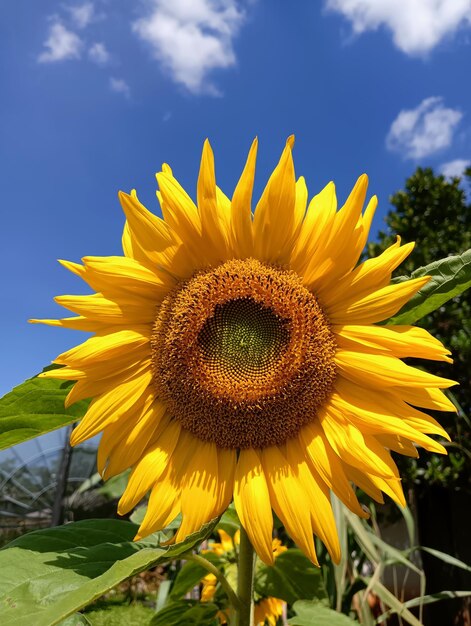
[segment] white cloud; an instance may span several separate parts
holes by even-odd
[[[89,58],[94,62],[99,65],[106,65],[110,59],[110,55],[105,45],[101,42],[97,42],[92,45],[89,50],[88,53]]]
[[[130,88],[126,81],[122,79],[119,79],[111,77],[109,82],[111,90],[117,93],[120,93],[128,97],[130,96]]]
[[[85,28],[93,20],[94,16],[94,5],[90,2],[86,2],[80,5],[66,7],[70,13],[73,21],[78,28]]]
[[[460,177],[463,175],[465,169],[471,166],[471,160],[463,159],[457,159],[452,161],[442,164],[439,169],[442,174],[447,178]]]
[[[458,110],[445,107],[441,97],[430,97],[423,100],[417,108],[408,110],[402,110],[392,124],[386,139],[386,145],[389,150],[401,153],[405,158],[418,159],[428,156],[451,145],[455,129],[462,117],[462,113]]]
[[[436,46],[445,36],[453,34],[461,25],[471,26],[471,0],[326,0],[326,8],[343,14],[347,19],[351,21],[354,33],[358,34],[384,26],[391,31],[395,45],[404,52],[408,54],[424,54]]]
[[[150,13],[133,23],[133,30],[140,38],[150,45],[155,58],[160,61],[176,82],[184,85],[192,93],[217,93],[215,87],[208,81],[207,76],[213,69],[233,66],[236,62],[232,42],[244,18],[243,12],[237,7],[236,0],[152,0]]]
[[[49,32],[49,36],[44,43],[46,50],[39,55],[38,61],[42,63],[48,63],[71,59],[77,59],[80,57],[82,46],[81,38],[73,32],[68,30],[60,21],[55,21],[51,26]]]

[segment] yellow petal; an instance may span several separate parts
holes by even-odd
[[[101,322],[109,325],[116,324],[142,324],[153,322],[155,318],[155,312],[156,304],[150,301],[130,296],[125,298],[120,298],[119,302],[107,299],[102,294],[93,294],[91,295],[69,295],[57,296],[54,300],[60,305],[90,320]]]
[[[181,242],[166,222],[151,213],[140,203],[135,192],[129,195],[119,191],[119,197],[122,207],[127,219],[127,228],[130,238],[126,243],[127,253],[131,253],[136,260],[149,267],[163,267],[170,268],[173,274],[186,276],[191,266],[186,253],[182,247]],[[175,260],[178,253],[178,264],[182,266],[182,273],[177,270]]]
[[[311,422],[301,429],[299,434],[300,438],[304,445],[309,459],[312,465],[322,479],[333,492],[341,499],[343,503],[355,513],[361,517],[368,517],[368,514],[364,512],[358,501],[349,481],[344,472],[339,458],[335,453],[328,442],[318,422]]]
[[[129,355],[122,356],[113,362],[99,363],[92,367],[87,367],[86,371],[80,370],[76,370],[77,373],[71,377],[78,380],[70,390],[64,402],[66,408],[81,400],[96,397],[149,369],[151,365],[150,355],[145,354],[141,355],[134,353],[138,360],[133,361],[129,359]],[[75,370],[68,370],[69,374],[73,374]],[[79,376],[83,373],[83,377]]]
[[[85,279],[86,272],[86,268],[82,265],[69,261],[67,261],[62,259],[58,259],[58,262],[64,267],[76,275],[83,279]]]
[[[175,280],[168,274],[154,267],[152,271],[134,259],[116,256],[104,257],[95,257],[89,256],[82,259],[85,266],[84,280],[95,290],[112,299],[126,293],[143,298],[150,299],[155,302],[164,297],[175,284]]]
[[[183,242],[196,235],[201,235],[201,222],[197,207],[187,193],[174,177],[172,173],[165,169],[156,175],[162,197],[162,209],[165,221],[181,239]]]
[[[398,471],[389,454],[377,442],[373,436],[364,434],[344,417],[335,407],[329,405],[327,409],[322,411],[319,415],[321,425],[330,444],[339,457],[349,464],[369,474],[385,478],[398,477]]]
[[[176,447],[179,438],[181,433],[181,428],[178,422],[164,417],[159,424],[157,440],[143,455],[132,471],[125,490],[118,504],[118,514],[123,515],[133,509],[149,490],[159,479],[168,465]]]
[[[404,391],[408,394],[411,388],[400,389],[391,387],[379,393],[369,388],[360,386],[338,375],[335,385],[343,399],[354,405],[369,406],[372,416],[377,415],[379,420],[393,416],[399,417],[404,424],[422,433],[436,434],[450,440],[449,435],[435,419],[412,407],[404,402]],[[438,390],[423,390],[427,391],[440,391]],[[413,391],[422,391],[417,388]],[[428,408],[437,408],[430,405]]]
[[[206,264],[211,264],[218,261],[218,252],[215,248],[212,240],[202,238],[203,231],[200,215],[196,206],[184,189],[172,175],[165,169],[156,175],[162,198],[162,210],[165,220],[170,226],[184,246],[185,253],[191,261],[192,270],[202,267]]]
[[[340,394],[333,393],[329,404],[355,425],[362,433],[372,435],[399,435],[417,443],[427,449],[440,453],[446,453],[444,447],[414,428],[405,420],[396,417],[397,413],[395,405],[380,393],[371,392],[361,397],[346,393],[344,389]]]
[[[66,364],[80,369],[89,365],[95,365],[100,361],[112,359],[124,353],[129,354],[129,361],[133,358],[132,354],[133,350],[148,345],[150,341],[151,329],[147,326],[142,326],[135,329],[124,329],[109,333],[103,333],[88,339],[74,348],[63,353],[56,358],[55,362],[61,364]]]
[[[140,347],[132,353],[133,359],[126,353],[116,357],[111,361],[99,361],[83,368],[77,369],[66,366],[56,370],[52,370],[39,374],[39,377],[55,378],[78,381],[71,389],[65,401],[66,409],[72,404],[82,399],[95,397],[148,369],[151,365],[151,359],[147,347]],[[57,372],[61,375],[52,376],[53,372]]]
[[[349,350],[358,350],[366,352],[385,352],[400,358],[412,357],[453,362],[449,357],[450,353],[439,340],[435,339],[429,332],[422,328],[410,326],[378,326],[344,325],[335,327],[331,328],[336,335],[336,342],[339,347]]]
[[[310,559],[313,563],[318,564],[313,539],[310,510],[309,508],[300,504],[306,501],[306,493],[298,478],[294,474],[290,464],[277,446],[265,448],[261,452],[262,462],[269,489],[272,506],[289,534],[297,544]]]
[[[101,394],[131,378],[144,369],[143,367],[139,367],[135,368],[133,363],[128,363],[126,368],[117,370],[114,369],[111,364],[107,363],[106,377],[94,378],[93,373],[99,369],[94,367],[92,371],[83,372],[85,378],[77,380],[77,381],[67,395],[64,404],[66,409],[76,402],[101,395]],[[145,366],[150,365],[149,361]]]
[[[240,451],[235,474],[234,491],[234,503],[242,525],[245,529],[258,555],[265,564],[272,565],[274,561],[272,546],[272,540],[273,520],[269,492],[259,453],[252,449],[248,448]]]
[[[225,511],[231,502],[233,497],[235,471],[237,463],[237,451],[234,449],[218,449],[218,474],[217,497],[215,511],[215,515],[220,515]]]
[[[283,264],[288,262],[297,234],[295,218],[295,202],[296,198],[294,166],[290,144],[287,142],[279,162],[268,182],[255,210],[253,225],[254,233],[254,249],[255,255],[259,260]]]
[[[216,185],[216,197],[219,217],[221,222],[228,249],[230,248],[230,255],[232,258],[233,250],[233,244],[231,234],[231,218],[232,212],[231,201],[227,195]]]
[[[330,182],[321,192],[312,198],[301,226],[299,235],[295,244],[291,257],[291,267],[297,271],[300,275],[304,275],[306,268],[314,254],[322,247],[324,238],[328,238],[334,219],[336,213],[337,203],[334,183]]]
[[[233,194],[231,206],[232,244],[238,258],[245,258],[253,255],[252,213],[251,209],[251,205],[256,163],[258,140],[255,138],[250,149],[244,169],[235,189]]]
[[[341,462],[346,476],[359,488],[376,501],[380,503],[384,503],[384,499],[380,489],[372,482],[371,476],[367,473],[349,464],[342,460]]]
[[[405,303],[429,281],[431,277],[423,277],[387,286],[362,297],[354,294],[335,305],[329,306],[323,303],[329,319],[332,324],[370,324],[381,321],[390,317],[399,311]]]
[[[100,443],[98,458],[100,458],[100,447],[104,448],[101,452],[102,462],[98,468],[103,477],[108,479],[135,465],[143,455],[151,441],[162,427],[161,422],[164,416],[166,408],[163,403],[155,399],[154,393],[150,393],[140,410],[136,412],[135,420],[122,420],[105,428]]]
[[[366,473],[356,468],[344,463],[344,468],[345,472],[353,482],[376,501],[382,503],[384,502],[381,492],[382,491],[396,502],[398,506],[405,507],[406,502],[402,487],[401,482],[398,478],[383,478],[370,473]]]
[[[375,435],[377,441],[386,448],[394,451],[400,454],[414,458],[418,458],[419,454],[414,444],[410,441],[404,437],[396,435]]]
[[[58,319],[29,319],[28,323],[38,323],[53,326],[66,328],[74,330],[81,330],[85,332],[95,332],[106,327],[106,324],[95,320],[90,320],[83,316],[78,316],[76,317]]]
[[[129,258],[133,258],[138,260],[141,255],[139,253],[139,247],[135,248],[133,242],[129,225],[127,220],[123,228],[122,241],[122,246],[124,255]],[[148,261],[147,256],[144,260],[146,262]]]
[[[361,235],[360,239],[358,243],[358,250],[361,252],[366,244],[371,226],[376,210],[378,202],[377,196],[372,196],[368,203],[364,213],[360,216],[359,220],[361,224]]]
[[[192,452],[187,458],[185,477],[182,481],[181,504],[182,522],[175,537],[177,543],[190,534],[199,530],[201,526],[217,516],[218,492],[218,451],[214,443],[192,439],[191,443],[193,447]]]
[[[212,242],[213,245],[220,259],[224,260],[228,258],[228,233],[225,226],[224,217],[220,215],[217,199],[214,157],[209,141],[206,139],[204,143],[199,174],[197,188],[197,200],[201,221],[202,237],[205,242]]]
[[[162,475],[158,483],[152,488],[149,499],[145,516],[140,526],[137,534],[134,540],[138,540],[166,527],[179,514],[181,509],[179,481],[175,479],[170,465]]]
[[[405,364],[398,358],[382,354],[376,354],[372,355],[339,349],[335,356],[335,362],[341,374],[352,382],[369,387],[384,388],[393,386],[416,387],[430,387],[447,388],[455,384],[454,381],[433,375]]]
[[[304,275],[305,286],[316,292],[325,282],[325,276],[330,283],[353,269],[364,245],[364,240],[361,214],[368,184],[368,177],[364,173],[357,181],[345,204],[334,217],[329,235],[324,238],[316,253],[310,259]]]
[[[406,507],[406,501],[400,479],[392,478],[384,478],[373,475],[370,475],[369,477],[372,483],[378,488],[391,498],[398,506],[402,507]]]
[[[306,492],[307,499],[304,504],[310,508],[312,527],[314,532],[326,546],[331,557],[335,563],[339,563],[340,559],[340,547],[337,530],[330,500],[329,491],[325,484],[320,478],[318,474],[309,467],[305,457],[305,453],[297,438],[291,438],[286,445],[287,458],[295,475]]]
[[[445,395],[440,389],[434,388],[393,387],[389,391],[396,393],[406,402],[414,406],[442,411],[458,412],[455,406]]]
[[[102,394],[93,400],[80,424],[76,427],[71,436],[71,445],[75,446],[83,441],[92,437],[102,430],[109,423],[116,421],[132,409],[135,404],[145,391],[152,381],[152,371],[150,367],[132,378],[113,388]]]
[[[400,247],[400,237],[397,237],[397,241],[380,255],[375,258],[366,260],[352,271],[337,281],[325,281],[316,292],[321,298],[323,305],[331,308],[345,300],[349,299],[354,291],[357,299],[363,297],[389,285],[392,273],[412,251],[415,243],[410,243]]]
[[[294,221],[294,228],[296,232],[300,232],[300,229],[306,213],[307,204],[308,196],[308,191],[304,176],[300,176],[296,182],[295,187],[295,198]]]

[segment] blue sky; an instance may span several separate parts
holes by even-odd
[[[82,256],[119,254],[123,218],[116,191],[136,188],[145,205],[157,211],[154,173],[166,160],[193,196],[203,138],[209,137],[215,150],[218,184],[231,194],[254,135],[260,139],[257,190],[261,190],[289,134],[296,133],[295,161],[297,173],[305,175],[311,196],[333,178],[342,201],[358,175],[365,171],[370,175],[370,189],[381,201],[372,233],[381,227],[390,194],[399,188],[417,165],[430,165],[449,174],[459,174],[471,157],[471,86],[468,78],[471,58],[471,0],[299,0],[295,2],[276,0],[148,0],[131,3],[120,0],[65,0],[61,2],[20,0],[2,4],[0,26],[1,89],[0,140],[3,239],[0,249],[2,280],[0,393],[4,393],[80,340],[80,334],[27,324],[28,317],[57,317],[62,313],[52,299],[56,294],[85,292],[80,282],[58,265],[56,258],[79,260]]]

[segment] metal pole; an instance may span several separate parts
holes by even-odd
[[[62,524],[64,519],[64,510],[63,503],[66,493],[67,483],[69,474],[72,452],[72,448],[70,444],[70,435],[76,424],[70,424],[66,427],[65,438],[65,443],[62,452],[62,456],[57,477],[56,490],[53,505],[51,519],[51,527],[57,526]]]

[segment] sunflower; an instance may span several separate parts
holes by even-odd
[[[270,626],[276,626],[278,618],[282,616],[286,603],[281,599],[269,596],[270,597],[259,597],[255,600],[254,607],[254,622],[255,626],[263,626],[267,624]],[[202,550],[202,554],[212,553],[224,558],[230,564],[233,560],[240,543],[240,531],[236,531],[233,538],[222,529],[218,529],[218,533],[220,538],[220,542],[211,542],[208,549]],[[209,573],[202,580],[201,601],[208,602],[212,601],[216,594],[218,582],[215,574]],[[273,559],[289,549],[277,538],[273,538],[272,545]],[[218,610],[217,616],[220,624],[226,624],[230,621],[231,609]]]
[[[41,376],[76,381],[67,398],[67,405],[92,397],[88,410],[71,437],[72,446],[103,432],[98,453],[98,469],[106,479],[132,468],[118,511],[123,516],[150,492],[147,512],[136,537],[141,538],[165,526],[181,512],[182,518],[176,541],[199,529],[203,523],[222,514],[233,498],[239,518],[261,560],[272,564],[273,509],[297,545],[317,564],[313,535],[320,537],[336,563],[341,555],[330,499],[330,489],[355,513],[366,517],[351,485],[356,485],[380,503],[385,493],[402,506],[405,502],[400,479],[391,451],[416,457],[416,444],[430,451],[445,453],[445,448],[427,434],[448,436],[441,426],[421,409],[455,410],[441,390],[455,383],[404,363],[401,358],[415,357],[451,362],[448,351],[426,331],[412,326],[377,325],[394,314],[429,280],[427,276],[389,285],[392,271],[410,254],[414,244],[397,241],[382,254],[359,264],[377,202],[374,196],[363,210],[367,187],[367,175],[360,176],[344,205],[337,211],[334,183],[330,183],[309,202],[304,178],[295,179],[291,136],[255,208],[251,210],[257,147],[255,139],[231,200],[216,185],[214,159],[208,140],[203,147],[195,204],[165,163],[157,176],[162,219],[152,214],[140,202],[135,191],[119,194],[126,219],[122,241],[124,256],[84,257],[81,264],[60,261],[97,293],[56,297],[56,302],[77,315],[58,320],[35,320],[51,325],[92,332],[94,336],[54,359],[61,366]]]

